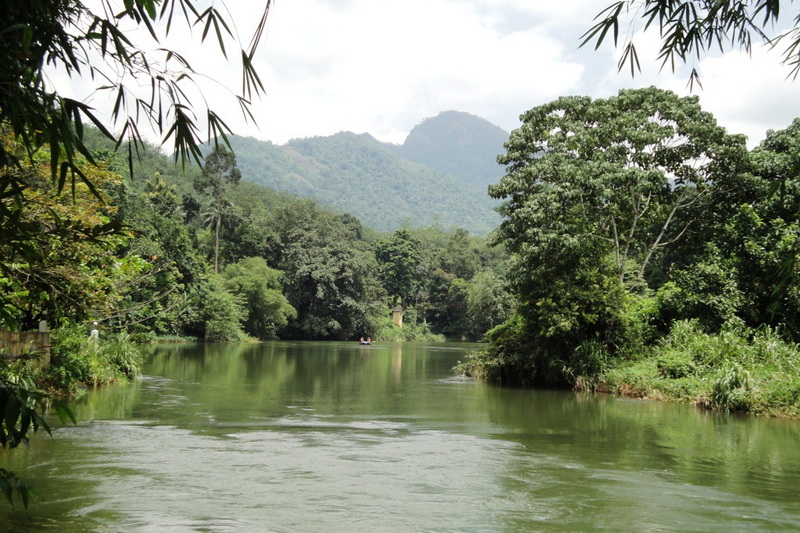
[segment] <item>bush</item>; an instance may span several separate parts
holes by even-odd
[[[127,334],[109,335],[99,339],[89,339],[79,326],[63,326],[55,331],[53,337],[51,365],[45,370],[43,378],[46,385],[61,394],[74,395],[87,386],[95,386],[133,378],[139,374],[142,357]]]
[[[750,392],[752,385],[751,373],[736,363],[729,363],[720,371],[712,385],[711,392],[711,397],[712,405],[718,409],[730,411],[746,411],[751,403]]]
[[[659,373],[663,378],[679,379],[694,374],[696,370],[696,365],[689,353],[670,350],[665,353],[657,357],[656,362]]]

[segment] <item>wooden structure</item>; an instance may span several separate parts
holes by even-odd
[[[30,357],[38,360],[38,366],[42,367],[47,366],[50,362],[50,335],[48,331],[40,332],[13,332],[0,330],[0,356],[6,359],[13,360]]]

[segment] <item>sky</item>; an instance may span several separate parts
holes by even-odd
[[[183,51],[196,69],[215,81],[202,91],[236,133],[282,144],[293,138],[330,135],[342,131],[370,134],[381,141],[401,144],[414,125],[445,110],[466,111],[510,131],[519,126],[519,116],[529,109],[566,95],[585,95],[595,98],[610,97],[622,89],[654,85],[684,95],[697,94],[704,109],[711,112],[729,132],[745,134],[751,147],[763,140],[768,129],[785,129],[800,112],[800,80],[787,79],[791,69],[780,63],[781,54],[756,44],[750,56],[736,49],[711,55],[675,71],[659,69],[657,34],[638,35],[635,28],[620,28],[636,34],[642,71],[632,78],[629,69],[618,72],[619,51],[609,44],[579,48],[581,35],[591,26],[594,17],[612,0],[275,0],[254,62],[267,91],[252,107],[258,125],[248,123],[221,87],[239,90],[240,77],[237,64],[225,61],[212,42],[199,46],[199,33],[175,36],[171,45]],[[260,0],[226,0],[242,41],[246,44],[264,8]],[[75,81],[54,74],[55,83],[65,92],[79,92]],[[690,92],[687,82],[691,66],[699,71],[703,87]],[[90,103],[103,107],[97,96]]]

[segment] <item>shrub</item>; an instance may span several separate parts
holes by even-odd
[[[125,334],[109,335],[99,339],[89,339],[79,326],[63,326],[54,332],[53,340],[51,364],[44,374],[44,380],[47,385],[62,394],[73,395],[79,392],[83,387],[105,384],[132,378],[138,375],[142,357],[129,336]]]
[[[734,411],[741,411],[748,410],[750,402],[750,391],[752,387],[752,380],[750,372],[735,363],[728,363],[721,369],[711,387],[711,399],[713,406],[721,410]]]
[[[666,378],[677,379],[689,376],[695,373],[696,369],[696,365],[689,353],[670,350],[665,353],[657,357],[656,362],[659,373],[662,377]]]

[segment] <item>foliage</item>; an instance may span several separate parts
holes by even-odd
[[[115,102],[111,115],[113,120],[123,124],[116,140],[118,147],[126,137],[141,144],[140,121],[152,127],[165,142],[172,140],[175,157],[200,159],[197,115],[207,122],[210,138],[229,131],[218,114],[209,107],[203,112],[193,109],[199,100],[190,96],[200,75],[179,52],[164,47],[161,41],[171,33],[175,19],[183,18],[187,28],[203,27],[202,40],[212,33],[221,51],[227,58],[226,44],[237,37],[224,12],[213,5],[202,11],[193,0],[127,0],[121,5],[111,0],[104,0],[93,9],[79,2],[64,0],[37,0],[6,4],[0,15],[1,49],[0,124],[9,124],[31,157],[42,144],[49,147],[52,178],[62,188],[70,171],[91,188],[93,182],[75,160],[78,153],[93,163],[92,155],[83,142],[83,120],[92,121],[108,138],[115,138],[85,102],[61,96],[49,84],[45,69],[61,69],[73,78],[80,77],[96,83],[96,90],[107,93]],[[252,118],[249,108],[251,98],[264,90],[252,63],[272,1],[267,0],[261,20],[247,49],[238,44],[242,63],[242,91],[235,98],[245,116]],[[15,152],[0,146],[0,167],[17,166],[20,161]],[[131,27],[143,29],[137,35],[152,37],[157,49],[133,41]],[[150,87],[149,94],[137,94],[135,87]]]
[[[514,304],[513,298],[500,278],[490,269],[479,273],[474,277],[468,289],[467,302],[467,314],[470,324],[469,337],[473,340],[480,340],[484,334],[502,323],[510,317]]]
[[[623,53],[618,65],[620,71],[627,62],[630,66],[632,76],[640,67],[639,56],[633,40],[637,19],[643,21],[645,31],[652,25],[659,26],[661,45],[658,57],[663,67],[669,65],[674,70],[677,63],[686,63],[692,55],[699,58],[710,49],[717,47],[722,51],[728,46],[737,46],[750,54],[754,37],[774,47],[784,40],[784,62],[791,66],[791,75],[796,76],[800,69],[800,16],[794,16],[794,26],[785,31],[776,29],[781,11],[781,2],[777,0],[714,1],[686,2],[647,0],[641,2],[630,0],[617,0],[607,7],[596,16],[597,23],[583,35],[582,46],[592,41],[596,41],[596,49],[608,36],[613,35],[613,44],[618,45],[620,20],[630,16],[628,31],[624,31]],[[699,73],[693,68],[690,82],[699,81]]]
[[[262,339],[272,339],[277,338],[277,333],[288,324],[289,319],[297,318],[297,312],[289,303],[283,294],[281,282],[284,273],[269,267],[264,259],[260,257],[253,257],[244,259],[234,264],[229,265],[222,273],[226,289],[234,294],[243,296],[246,303],[245,308],[246,316],[243,321],[243,326],[246,333],[252,336]]]
[[[534,347],[528,354],[530,366],[508,359],[520,370],[527,368],[535,374],[522,380],[572,382],[579,376],[599,374],[607,357],[626,353],[626,344],[638,344],[648,330],[635,323],[639,299],[647,297],[648,283],[655,263],[693,227],[704,199],[726,184],[726,177],[743,166],[747,155],[743,137],[727,135],[710,114],[702,111],[696,98],[681,98],[668,91],[652,88],[622,91],[615,97],[596,101],[585,97],[565,97],[530,110],[522,116],[523,126],[511,133],[506,154],[499,158],[508,171],[499,184],[490,187],[490,195],[505,201],[499,210],[504,217],[497,238],[516,255],[509,276],[527,331],[516,334]]]
[[[378,240],[375,244],[375,256],[378,262],[379,270],[379,277],[388,294],[400,303],[411,303],[416,302],[420,285],[419,270],[421,259],[418,241],[412,237],[408,230],[402,229],[393,232],[390,238]]]
[[[386,309],[386,295],[376,277],[377,264],[368,244],[357,237],[358,233],[346,218],[324,210],[311,201],[304,200],[276,210],[272,223],[280,243],[271,262],[285,273],[285,294],[289,302],[297,311],[297,318],[290,322],[287,332],[289,336],[300,338],[335,339],[350,339],[362,336],[375,329],[376,322]]]
[[[195,187],[200,191],[210,190],[210,196],[211,202],[203,216],[207,227],[214,227],[214,272],[219,273],[220,230],[223,218],[231,212],[233,205],[226,196],[227,188],[237,186],[241,178],[241,173],[236,164],[236,158],[235,154],[226,150],[217,144],[205,159],[205,165],[200,176],[195,182]]]
[[[603,377],[613,391],[621,394],[690,402],[705,407],[726,411],[740,411],[796,417],[800,414],[800,349],[796,344],[786,341],[779,331],[766,326],[754,331],[739,327],[729,327],[715,334],[704,333],[698,322],[681,321],[676,323],[668,336],[654,348],[652,356],[638,361],[626,362],[606,371]]]
[[[139,375],[139,371],[142,361],[142,356],[127,334],[115,334],[103,332],[98,340],[90,338],[82,328],[76,325],[64,325],[52,333],[52,357],[50,366],[46,370],[43,379],[44,383],[59,394],[77,395],[85,388],[108,384],[132,379]]]
[[[235,294],[225,288],[224,282],[221,277],[214,275],[209,278],[209,283],[202,287],[198,304],[200,317],[205,331],[204,339],[208,342],[229,342],[242,340],[244,333],[240,325],[245,314],[244,295]]]
[[[412,341],[441,342],[445,340],[444,336],[431,331],[428,323],[424,321],[420,322],[416,321],[416,314],[413,308],[406,309],[404,322],[402,328],[396,326],[393,321],[391,314],[388,310],[382,318],[382,322],[378,325],[375,333],[373,339],[377,341],[393,342],[404,341]]]
[[[135,257],[123,261],[115,254],[127,244],[129,237],[114,217],[116,208],[105,203],[102,191],[118,184],[118,176],[99,168],[76,162],[84,174],[93,180],[93,188],[79,182],[72,190],[71,201],[65,202],[47,176],[46,157],[35,157],[33,163],[0,169],[5,179],[12,180],[17,188],[13,194],[0,197],[0,266],[0,322],[12,329],[35,327],[45,316],[56,320],[63,315],[78,320],[106,314],[114,307],[120,296],[120,286],[140,274],[145,265]],[[7,137],[2,138],[7,149],[15,144]]]
[[[55,407],[62,424],[69,418],[75,424],[74,414],[61,402],[37,390],[28,377],[16,374],[9,369],[6,362],[0,359],[0,428],[0,446],[4,449],[13,449],[21,444],[29,448],[29,432],[35,433],[42,428],[51,436],[51,430],[47,421],[43,415],[51,406]],[[23,504],[27,509],[32,495],[23,480],[10,471],[0,468],[0,490],[6,497],[11,505],[14,506],[14,492],[18,493]]]
[[[409,160],[399,155],[397,146],[381,143],[367,134],[357,135],[346,131],[332,136],[293,140],[282,146],[249,138],[231,137],[231,144],[237,155],[237,163],[242,172],[242,179],[316,201],[330,209],[351,214],[370,227],[383,232],[390,232],[404,225],[419,227],[441,223],[445,228],[461,227],[477,234],[487,234],[497,225],[499,218],[494,211],[495,202],[486,196],[486,187],[464,182],[468,177],[451,175]]]

